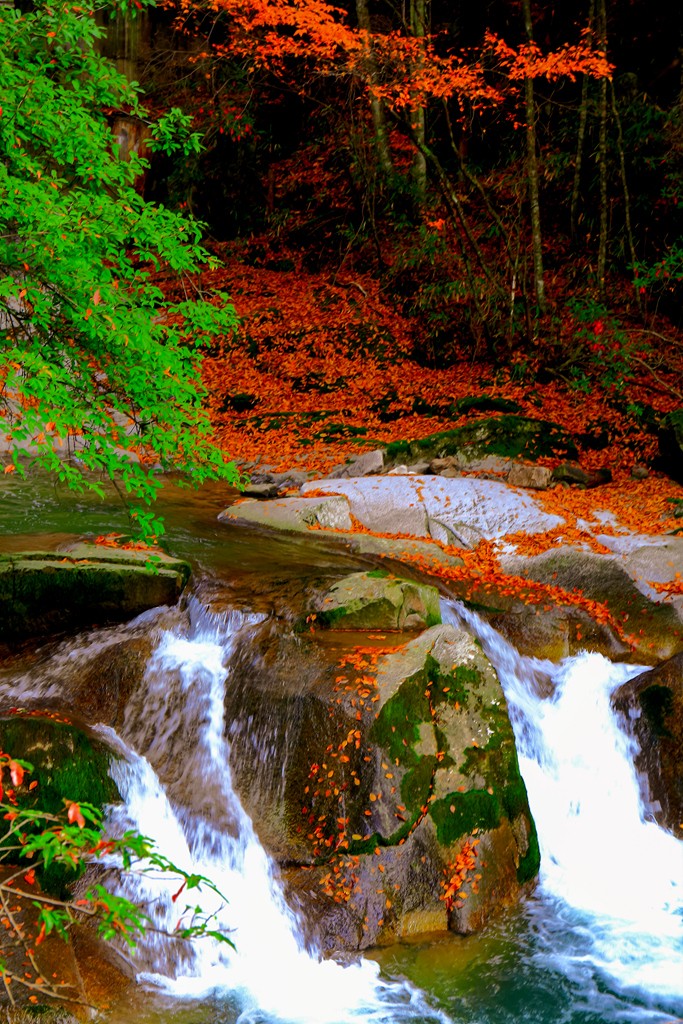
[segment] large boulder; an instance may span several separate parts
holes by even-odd
[[[386,446],[385,455],[387,463],[405,463],[459,455],[467,461],[489,456],[499,456],[505,458],[523,458],[533,461],[541,456],[575,458],[577,454],[575,442],[556,423],[510,414],[501,416],[475,419],[463,426],[410,441],[396,441]]]
[[[438,592],[436,588],[394,576],[381,569],[353,574],[342,579],[315,599],[313,606],[319,624],[338,629],[363,630],[410,630],[435,625],[441,621]]]
[[[531,496],[508,487],[502,482],[469,478],[448,478],[429,476],[385,476],[360,479],[324,481],[327,490],[346,499],[352,516],[368,529],[382,533],[407,534],[413,537],[430,537],[445,543],[473,549],[482,538],[492,540],[522,530],[532,534],[550,530],[564,522],[561,518],[544,512]],[[315,489],[313,484],[306,484],[301,488],[304,496]]]
[[[0,749],[14,757],[24,759],[32,764],[33,768],[27,780],[36,783],[35,787],[20,797],[21,806],[37,807],[46,812],[53,813],[64,810],[64,800],[89,803],[101,810],[106,805],[120,799],[117,787],[109,775],[109,769],[113,753],[90,730],[56,711],[36,709],[31,710],[14,709],[4,711],[0,721]],[[77,877],[58,864],[37,872],[44,889],[57,896],[65,896],[69,882]]]
[[[652,665],[683,650],[683,607],[678,600],[668,601],[647,582],[648,578],[656,580],[668,572],[670,580],[681,566],[681,551],[678,546],[673,558],[671,546],[660,549],[652,546],[635,548],[631,553],[606,555],[567,546],[531,557],[510,555],[501,558],[501,566],[509,574],[581,594],[585,598],[607,608],[626,636],[632,637],[640,660]],[[627,656],[629,647],[608,624],[597,617],[589,618],[584,609],[582,616],[572,611],[571,618],[577,625],[568,624],[566,655],[582,648],[598,651],[613,658]],[[514,623],[494,616],[489,620],[515,643]],[[535,628],[543,631],[547,625],[541,622],[535,627],[529,616],[524,616],[525,623],[531,634]]]
[[[637,740],[639,747],[635,762],[643,787],[643,797],[648,813],[662,826],[683,841],[683,654],[678,654],[653,670],[644,673],[620,687],[613,696],[613,705],[622,716],[629,730]]]
[[[53,632],[76,629],[129,619],[152,607],[175,604],[189,578],[190,568],[187,563],[164,554],[138,550],[124,550],[93,544],[77,544],[62,552],[31,551],[0,555],[0,642],[10,643]]]
[[[311,934],[325,949],[360,949],[405,935],[448,928],[464,933],[478,929],[504,906],[516,900],[523,886],[537,875],[538,847],[503,693],[494,671],[475,639],[449,625],[438,625],[400,647],[373,655],[371,648],[361,648],[339,663],[345,671],[321,676],[320,665],[302,665],[300,650],[296,674],[291,674],[292,649],[256,666],[250,656],[248,688],[235,680],[226,699],[235,783],[264,843],[282,863],[290,896],[303,910]],[[256,751],[269,751],[265,761]]]

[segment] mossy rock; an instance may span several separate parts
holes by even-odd
[[[17,794],[19,806],[52,813],[64,810],[65,801],[94,804],[101,812],[107,805],[121,801],[119,790],[109,774],[110,762],[117,756],[88,728],[68,719],[66,714],[49,709],[18,709],[9,715],[6,707],[0,714],[0,749],[33,765]],[[47,936],[34,950],[34,960],[41,975],[48,981],[56,979],[65,1002],[54,1002],[47,993],[17,986],[13,994],[17,1002],[6,1014],[8,1023],[25,1024],[38,1019],[56,1024],[76,1024],[76,1020],[63,1006],[73,1007],[73,1001],[96,1006],[110,1004],[114,993],[131,992],[134,984],[132,970],[127,961],[85,925],[76,924],[65,941],[54,933]],[[34,860],[25,862],[21,875],[32,865],[36,871],[36,881],[31,883],[21,877],[15,885],[26,889],[30,898],[19,902],[15,916],[26,936],[34,936],[40,928],[33,899],[42,893],[65,901],[81,894],[95,879],[53,863],[46,871]],[[3,951],[10,974],[26,971],[24,946],[9,943]],[[16,874],[16,851],[0,849],[0,873]],[[111,661],[103,661],[99,650],[99,674],[111,686]],[[91,680],[87,668],[74,681],[86,697]],[[87,712],[77,695],[74,702],[82,714]],[[35,1006],[27,1000],[37,992],[41,999]],[[63,703],[61,685],[53,688]]]
[[[577,457],[577,448],[572,438],[558,425],[552,422],[514,415],[503,415],[473,421],[458,428],[433,434],[416,440],[393,442],[386,446],[385,455],[387,463],[411,462],[452,456],[460,454],[471,460],[493,455],[511,459],[519,457],[533,462],[542,456],[552,456],[572,459]]]
[[[0,748],[14,757],[30,762],[33,768],[26,782],[36,782],[34,789],[20,795],[20,805],[52,813],[63,811],[66,801],[87,802],[102,810],[106,805],[120,800],[118,789],[108,773],[113,753],[86,730],[70,723],[54,712],[19,712],[0,720]],[[36,871],[43,890],[60,898],[66,898],[70,886],[79,876],[59,864]]]
[[[435,587],[400,578],[381,570],[352,574],[337,582],[314,602],[314,606],[319,624],[336,629],[363,630],[406,630],[423,628],[437,624],[441,621],[438,591]]]
[[[449,625],[429,630],[414,646],[420,660],[425,653],[422,667],[395,686],[407,663],[404,656],[395,656],[378,676],[380,694],[389,685],[394,693],[385,701],[380,701],[380,711],[370,736],[384,747],[401,771],[401,794],[410,820],[416,820],[428,804],[439,844],[447,847],[475,831],[495,830],[504,818],[511,820],[525,814],[531,822],[525,787],[520,775],[514,739],[502,690],[491,664],[473,638]]]
[[[326,949],[356,949],[395,940],[421,926],[467,932],[480,927],[503,906],[514,901],[539,869],[539,850],[503,693],[494,671],[475,639],[447,624],[427,629],[421,636],[382,656],[373,672],[376,683],[355,689],[317,687],[317,698],[323,711],[310,718],[311,728],[297,728],[298,748],[283,749],[285,778],[298,777],[298,806],[292,806],[292,822],[298,813],[299,831],[314,853],[303,874],[294,868],[294,858],[286,858],[288,883],[309,921],[310,935]],[[483,854],[462,884],[467,898],[446,902],[445,887],[458,857],[479,846]],[[285,782],[286,800],[297,795]]]
[[[0,642],[11,643],[35,636],[122,621],[132,618],[149,608],[176,603],[188,579],[190,570],[188,564],[162,555],[154,555],[141,551],[119,551],[94,545],[78,545],[66,552],[24,552],[0,556]]]

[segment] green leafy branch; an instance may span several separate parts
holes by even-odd
[[[156,850],[151,839],[130,830],[117,839],[104,835],[101,812],[90,803],[65,801],[63,811],[56,813],[20,805],[20,798],[31,791],[35,783],[26,784],[31,765],[0,751],[0,795],[6,798],[0,805],[0,813],[7,826],[0,838],[0,865],[13,865],[0,875],[0,907],[5,930],[0,947],[0,976],[11,1003],[16,1002],[11,988],[14,983],[55,999],[83,1002],[65,992],[64,985],[46,977],[37,957],[37,949],[51,935],[67,941],[71,927],[86,920],[96,925],[97,933],[104,941],[120,940],[132,950],[144,935],[152,932],[183,941],[206,937],[234,946],[229,936],[215,925],[215,914],[208,914],[198,906],[186,905],[179,913],[178,924],[172,933],[158,927],[146,911],[128,899],[110,892],[98,882],[75,900],[63,900],[39,888],[40,878],[56,863],[67,869],[76,881],[90,864],[99,862],[110,868],[114,862],[121,873],[136,873],[180,882],[178,889],[172,898],[174,903],[184,891],[210,891],[224,903],[225,898],[212,881],[200,874],[186,871]],[[8,940],[32,966],[34,977],[19,976],[8,963]],[[25,903],[34,909],[34,934],[19,920],[18,909]],[[3,780],[8,772],[11,785],[3,789]]]
[[[198,286],[198,273],[216,262],[201,244],[200,226],[191,219],[144,200],[134,186],[147,164],[134,154],[122,161],[113,146],[108,112],[124,110],[145,119],[137,90],[96,49],[104,29],[83,9],[39,0],[26,11],[7,6],[0,11],[0,77],[4,83],[0,109],[0,428],[10,443],[11,461],[4,470],[22,474],[33,465],[47,469],[71,488],[102,493],[101,478],[116,480],[124,493],[148,506],[157,496],[163,471],[180,471],[195,484],[211,478],[238,484],[237,470],[213,443],[201,375],[202,354],[217,336],[232,334],[238,322],[234,309],[222,291],[204,292]],[[199,143],[189,117],[175,107],[153,126],[153,146],[184,155],[195,151]],[[139,517],[140,534],[151,539],[161,533],[158,519]],[[165,275],[165,291],[155,281],[159,272]]]

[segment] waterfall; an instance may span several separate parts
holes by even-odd
[[[234,613],[213,617],[194,599],[189,600],[189,626],[180,613],[169,618],[151,612],[124,627],[90,632],[60,645],[15,676],[10,668],[0,679],[0,695],[10,705],[59,707],[77,713],[82,689],[68,684],[122,641],[144,634],[155,642],[142,682],[127,697],[116,731],[102,725],[95,731],[120,755],[111,768],[124,802],[110,809],[107,827],[116,834],[132,828],[153,839],[159,851],[185,871],[208,876],[223,894],[184,892],[175,900],[178,878],[124,875],[125,894],[145,907],[160,930],[147,935],[135,956],[140,977],[175,994],[197,996],[213,990],[229,1008],[227,1019],[244,1024],[337,1024],[447,1021],[410,983],[383,981],[375,964],[365,959],[346,964],[321,959],[304,945],[299,920],[285,902],[276,867],[265,852],[232,786],[224,709],[226,688],[231,686],[230,665],[239,638],[255,628],[257,616]],[[506,695],[532,811],[538,829],[542,860],[538,890],[526,903],[525,931],[515,954],[521,970],[531,966],[544,985],[570,991],[584,1017],[568,1007],[565,1021],[671,1021],[683,1007],[683,844],[644,817],[634,765],[635,741],[622,731],[609,703],[614,689],[644,669],[612,664],[597,654],[583,653],[558,665],[521,655],[477,616],[453,602],[443,602],[443,619],[476,635],[497,671]],[[230,935],[236,950],[207,938],[190,943],[168,939],[188,903],[213,916],[212,926]],[[463,1012],[457,1002],[448,1008],[457,1024],[532,1019],[547,1022],[548,1017],[498,1016],[500,1010]],[[253,757],[273,758],[272,745],[253,745]]]
[[[201,898],[202,911],[214,915],[212,926],[228,932],[236,949],[209,939],[199,939],[190,946],[153,934],[141,946],[139,963],[141,976],[178,994],[198,995],[213,990],[228,992],[241,1008],[240,1022],[269,1020],[313,1024],[342,1024],[353,1021],[445,1021],[446,1017],[428,1008],[419,992],[406,982],[383,982],[376,964],[363,959],[345,966],[331,960],[322,960],[305,948],[298,921],[285,902],[276,873],[232,787],[228,746],[224,738],[224,695],[230,655],[238,633],[257,620],[234,613],[226,618],[213,618],[194,606],[194,620],[188,636],[164,632],[149,664],[137,704],[132,701],[122,732],[124,739],[104,727],[99,730],[105,740],[124,755],[111,769],[125,803],[111,809],[108,827],[116,833],[132,828],[150,837],[161,852],[185,870],[209,877],[226,898],[225,903],[212,894]],[[178,879],[126,876],[123,882],[125,895],[148,908],[161,929],[174,930],[184,899],[173,901]],[[163,785],[150,762],[170,781]],[[198,903],[194,889],[187,900]]]
[[[443,619],[475,633],[498,673],[505,692],[516,737],[520,764],[539,836],[541,867],[535,910],[537,928],[545,935],[547,959],[572,978],[586,972],[609,978],[617,990],[647,1002],[652,996],[679,1006],[683,992],[683,843],[645,817],[634,765],[635,741],[623,732],[609,700],[616,688],[645,669],[612,663],[599,654],[583,652],[558,665],[522,656],[472,612],[450,602],[443,602]],[[558,920],[565,933],[558,944]],[[542,696],[550,680],[552,696]]]

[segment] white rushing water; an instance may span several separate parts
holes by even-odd
[[[582,653],[558,665],[521,656],[477,616],[449,602],[443,602],[444,621],[465,625],[479,638],[504,687],[515,732],[520,763],[538,833],[541,853],[539,897],[562,921],[566,931],[562,944],[544,954],[570,978],[578,968],[593,968],[619,990],[643,999],[683,1000],[683,843],[645,817],[634,762],[637,743],[623,732],[609,701],[615,689],[644,669],[612,663],[597,653]],[[553,696],[543,697],[550,679]]]
[[[131,827],[152,838],[158,850],[183,869],[209,877],[229,902],[224,903],[211,893],[198,898],[193,891],[172,901],[178,879],[128,878],[126,895],[152,909],[160,928],[174,930],[184,903],[200,903],[204,912],[215,915],[212,926],[228,932],[236,950],[207,938],[196,941],[189,950],[162,937],[151,937],[143,951],[143,976],[180,994],[197,995],[217,989],[230,992],[241,1004],[240,1022],[272,1020],[311,1024],[344,1024],[352,1021],[447,1020],[427,1007],[420,993],[407,983],[383,982],[376,964],[363,960],[347,965],[320,959],[306,950],[295,915],[287,906],[272,865],[232,787],[224,729],[223,703],[229,657],[237,632],[249,622],[235,614],[226,622],[203,617],[188,638],[165,632],[147,669],[143,700],[153,720],[144,741],[159,752],[170,745],[184,763],[176,767],[184,786],[193,790],[186,804],[173,806],[148,761],[106,729],[106,740],[126,753],[112,770],[125,804],[113,810],[109,827],[120,831]],[[203,816],[191,809],[200,805]]]

